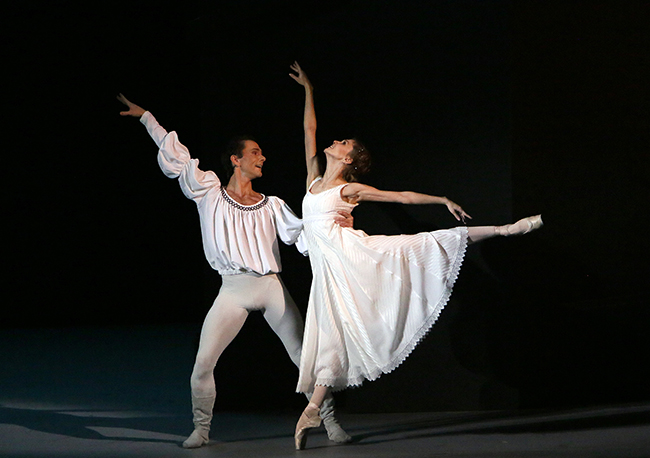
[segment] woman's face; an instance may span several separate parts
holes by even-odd
[[[341,141],[335,140],[332,145],[324,150],[325,153],[342,160],[349,157],[349,153],[351,153],[353,149],[354,145],[354,141],[349,139]]]

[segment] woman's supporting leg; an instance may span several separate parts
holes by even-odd
[[[304,327],[302,316],[278,274],[278,285],[265,293],[267,300],[266,306],[262,314],[271,328],[281,340],[293,363],[299,368],[301,348]],[[328,394],[321,405],[320,415],[330,440],[339,443],[351,442],[351,437],[342,429],[335,416],[335,404],[332,395]]]
[[[330,392],[330,388],[326,386],[316,385],[309,404],[315,404],[319,409]]]
[[[307,436],[309,429],[317,427],[321,425],[320,411],[320,407],[329,393],[329,387],[321,386],[316,386],[312,395],[311,400],[301,415],[297,424],[294,437],[296,450],[301,450],[305,448]]]

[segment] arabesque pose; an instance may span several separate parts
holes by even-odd
[[[504,236],[524,234],[542,226],[541,215],[523,219],[511,225],[501,226],[461,227],[409,235],[387,236],[370,236],[359,230],[334,224],[333,217],[340,211],[352,212],[355,206],[364,201],[393,202],[405,204],[443,204],[459,222],[471,217],[459,206],[447,198],[406,191],[402,192],[384,191],[356,182],[370,166],[370,156],[363,144],[354,138],[335,142],[324,150],[327,168],[321,173],[317,159],[315,115],[312,84],[298,64],[294,62],[290,76],[305,88],[304,130],[307,171],[307,190],[302,206],[304,231],[313,277],[308,307],[297,391],[314,394],[297,423],[295,434],[295,449],[304,449],[308,430],[320,424],[319,411],[330,392],[361,384],[365,380],[374,380],[384,373],[390,372],[402,363],[435,322],[450,297],[454,283],[459,273],[467,244],[500,235]]]

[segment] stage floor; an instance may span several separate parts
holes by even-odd
[[[200,449],[187,451],[179,446],[191,429],[187,395],[187,366],[191,366],[194,349],[191,345],[180,345],[172,337],[186,331],[177,327],[154,327],[105,329],[2,330],[0,337],[0,457],[275,457],[294,456],[317,457],[531,457],[575,458],[588,457],[650,457],[650,405],[607,406],[563,411],[531,412],[448,412],[381,414],[353,414],[340,412],[339,419],[355,440],[352,444],[340,446],[329,442],[323,428],[311,434],[305,451],[294,452],[292,434],[298,413],[238,412],[218,412],[213,421],[212,443]]]
[[[257,457],[307,456],[312,457],[550,457],[556,458],[607,457],[650,457],[650,424],[639,420],[650,411],[649,406],[597,409],[587,411],[494,418],[495,413],[433,413],[341,415],[341,420],[354,439],[353,444],[337,445],[329,442],[323,429],[310,435],[306,451],[294,452],[291,433],[295,424],[294,416],[245,413],[220,413],[215,419],[213,425],[215,439],[207,446],[196,450],[184,450],[179,446],[185,435],[168,432],[178,430],[180,425],[187,427],[187,418],[150,411],[85,410],[82,406],[30,406],[3,407],[0,429],[0,456],[11,457]]]

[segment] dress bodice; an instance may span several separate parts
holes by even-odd
[[[332,220],[337,216],[339,211],[344,211],[350,214],[357,204],[351,204],[344,201],[341,197],[341,189],[348,184],[343,184],[315,194],[309,190],[306,194],[303,200],[302,212],[304,221],[314,222],[315,221]]]

